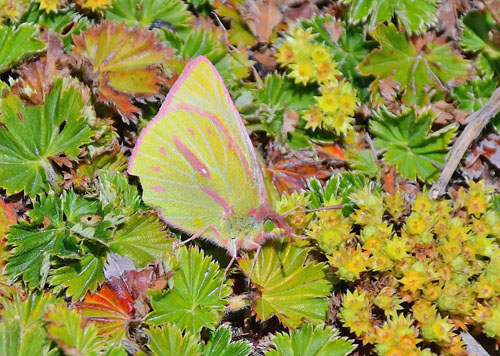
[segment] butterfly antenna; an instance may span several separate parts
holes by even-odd
[[[257,248],[253,259],[251,265],[247,279],[248,279],[248,288],[250,288],[251,282],[251,277],[259,255],[261,251],[262,248],[259,244],[259,247]]]
[[[333,210],[337,210],[342,209],[345,207],[345,204],[338,204],[340,205],[336,205],[323,207],[318,208],[301,210],[297,211],[294,211],[294,209],[292,209],[280,215],[282,216],[286,216],[292,214],[305,213],[321,211]]]

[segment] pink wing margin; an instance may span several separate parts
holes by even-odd
[[[230,103],[232,109],[239,122],[240,125],[245,132],[246,144],[248,145],[252,161],[251,164],[253,164],[258,173],[258,177],[260,186],[261,206],[268,206],[268,197],[264,182],[263,177],[253,145],[247,132],[243,121],[226,87],[222,78],[212,63],[205,56],[200,56],[189,62],[185,68],[167,95],[167,96],[156,115],[141,132],[133,151],[128,166],[127,173],[133,175],[132,171],[139,150],[147,133],[159,120],[163,118],[170,108],[171,102],[176,93],[185,80],[189,77],[196,66],[201,62],[207,63],[212,71],[216,78],[222,85],[226,98]]]

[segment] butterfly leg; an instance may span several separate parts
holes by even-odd
[[[259,245],[258,246],[254,255],[254,257],[252,261],[248,276],[248,287],[250,287],[251,283],[251,276],[252,276],[255,265],[258,259],[258,257],[261,251],[262,247],[263,246]]]
[[[212,229],[212,230],[217,237],[221,236],[220,235],[220,233],[217,229],[213,224],[210,224],[205,227],[191,236],[191,237],[186,240],[181,242],[179,245],[180,246],[184,245],[198,238],[204,234],[208,229]]]
[[[237,249],[235,248],[233,248],[231,259],[224,271],[223,277],[219,290],[219,297],[220,299],[224,283],[229,272],[229,271],[237,257]]]

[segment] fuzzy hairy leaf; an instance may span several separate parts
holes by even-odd
[[[374,75],[378,79],[372,86],[378,87],[378,81],[382,79],[389,79],[399,83],[403,102],[410,105],[425,106],[429,101],[429,91],[427,85],[439,91],[443,89],[442,84],[446,85],[453,80],[462,79],[466,77],[469,67],[468,61],[453,53],[449,43],[441,44],[431,42],[427,44],[427,50],[419,52],[403,32],[399,32],[392,23],[387,26],[382,24],[372,32],[372,36],[380,43],[381,48],[372,51],[358,67],[363,75]]]
[[[150,344],[148,345],[154,356],[169,356],[173,355],[180,356],[201,356],[199,340],[188,332],[184,332],[175,325],[167,324],[162,327],[151,327],[147,332],[150,337]]]
[[[62,350],[69,355],[81,355],[96,356],[100,351],[104,349],[105,340],[98,337],[97,326],[90,324],[84,326],[82,316],[75,310],[71,310],[65,305],[58,305],[50,309],[45,316],[49,337],[55,341]]]
[[[88,253],[81,259],[70,263],[56,270],[52,271],[48,281],[51,285],[56,286],[67,287],[66,291],[66,295],[74,300],[79,300],[89,291],[93,291],[98,287],[98,283],[104,281],[104,274],[103,272],[105,256],[94,255],[93,253]]]
[[[272,241],[264,246],[257,259],[250,279],[258,291],[252,308],[259,320],[266,320],[275,314],[286,327],[297,328],[306,320],[315,324],[325,321],[328,304],[327,297],[330,291],[331,283],[325,279],[325,265],[321,263],[307,262],[309,249],[296,247],[284,242]],[[247,256],[238,260],[241,270],[248,276],[253,259],[253,252]]]
[[[21,60],[41,51],[46,47],[45,43],[37,38],[38,34],[38,27],[34,25],[24,24],[16,27],[4,25],[0,28],[0,73],[7,71]]]
[[[168,290],[166,294],[154,293],[152,302],[153,312],[146,317],[146,321],[154,325],[166,322],[173,323],[183,330],[187,330],[194,335],[198,334],[203,327],[214,329],[216,325],[221,319],[227,297],[230,293],[229,282],[225,280],[220,299],[219,290],[223,281],[223,274],[218,265],[197,248],[189,248],[181,247],[178,251],[178,259],[180,267],[173,276],[173,288]]]
[[[284,333],[279,333],[274,336],[272,340],[274,344],[274,349],[265,352],[265,356],[345,356],[352,352],[355,348],[352,341],[346,338],[338,338],[338,331],[330,327],[319,326],[314,327],[307,323],[302,327],[288,334]]]
[[[418,116],[413,109],[405,108],[401,114],[397,116],[384,109],[375,114],[370,124],[370,130],[376,136],[374,143],[376,147],[384,150],[384,159],[389,163],[395,165],[399,173],[407,178],[414,179],[418,178],[423,181],[432,182],[439,176],[440,171],[436,166],[442,166],[448,151],[448,146],[456,130],[456,125],[448,125],[438,131],[430,133],[431,126],[435,116],[429,110]]]
[[[133,215],[115,234],[113,239],[110,243],[109,246],[112,251],[124,256],[128,257],[134,262],[136,266],[141,267],[153,262],[157,259],[165,256],[171,253],[174,239],[167,238],[166,233],[163,229],[163,225],[154,215]]]
[[[113,105],[125,120],[136,121],[136,116],[140,113],[140,109],[133,104],[131,99],[152,100],[160,93],[161,86],[165,83],[165,78],[160,68],[165,61],[170,58],[171,54],[160,42],[154,32],[139,28],[129,28],[124,24],[118,25],[109,21],[104,21],[90,28],[83,34],[72,37],[75,44],[73,48],[74,52],[88,59],[92,64],[91,73],[86,74],[97,78],[97,97],[101,102]]]
[[[482,12],[476,11],[472,11],[463,17],[462,21],[465,27],[461,44],[466,51],[479,53],[477,61],[478,66],[486,77],[490,78],[495,74],[500,76],[500,42],[495,40],[495,35],[500,29],[500,24],[497,24],[490,14],[486,11]]]
[[[79,147],[90,140],[93,133],[84,116],[84,103],[79,88],[68,84],[59,78],[55,82],[43,105],[33,106],[26,106],[17,95],[10,95],[2,99],[0,103],[0,120],[6,128],[0,128],[0,186],[4,187],[9,195],[22,191],[31,196],[38,194],[45,190],[49,190],[49,179],[54,183],[58,176],[51,165],[49,158],[63,152],[70,158],[76,158],[80,151]]]
[[[212,332],[209,340],[206,345],[204,349],[203,356],[247,356],[251,351],[251,346],[247,342],[241,341],[234,342],[230,342],[231,338],[231,332],[229,328],[223,327],[219,327],[216,331]]]
[[[364,174],[371,178],[377,178],[381,176],[381,170],[376,161],[374,155],[371,150],[366,149],[362,149],[354,152],[349,158],[349,162],[354,172]]]
[[[182,34],[188,32],[192,27],[190,23],[192,15],[187,9],[186,4],[180,0],[163,1],[147,0],[118,0],[113,3],[113,7],[106,12],[106,18],[117,23],[124,22],[129,26],[133,26],[137,24],[148,27],[156,21],[163,21],[174,28],[178,33]]]
[[[351,4],[348,12],[350,21],[355,22],[363,21],[367,20],[367,25],[369,30],[373,30],[377,25],[383,22],[389,21],[396,15],[401,25],[410,33],[423,33],[436,19],[436,11],[439,0],[421,0],[417,1],[411,0],[343,0]]]

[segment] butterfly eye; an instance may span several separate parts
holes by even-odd
[[[275,227],[274,223],[273,221],[268,219],[264,223],[264,230],[269,232],[273,230]]]

